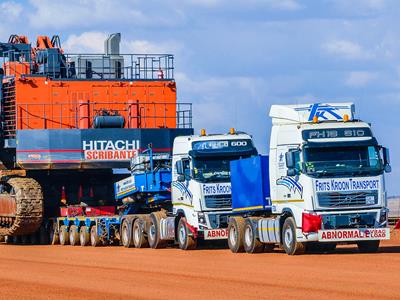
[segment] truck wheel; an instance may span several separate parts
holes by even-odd
[[[80,245],[83,246],[88,246],[90,243],[90,232],[89,234],[87,226],[81,226],[79,234]]]
[[[100,238],[99,237],[97,233],[97,229],[95,224],[94,226],[91,227],[90,234],[90,240],[91,246],[96,247],[100,246],[101,244]]]
[[[244,236],[244,230],[245,222],[244,218],[240,217],[232,217],[228,224],[228,245],[230,249],[233,253],[237,253],[245,251],[244,250],[243,242]]]
[[[60,228],[59,237],[59,241],[61,245],[68,245],[69,241],[69,237],[68,233],[67,226],[63,225]]]
[[[264,244],[257,239],[256,234],[254,231],[254,228],[252,223],[250,219],[247,219],[245,223],[244,230],[244,240],[243,244],[244,246],[244,250],[248,253],[259,253],[263,252],[264,248]]]
[[[150,215],[150,219],[148,227],[148,241],[151,248],[156,249],[162,248],[166,247],[167,241],[161,239],[160,236],[160,222],[161,218],[165,215],[161,212],[155,212]]]
[[[77,246],[78,245],[80,241],[79,240],[79,236],[78,227],[75,225],[73,225],[70,227],[69,234],[70,245],[75,246]]]
[[[132,236],[131,231],[132,233],[131,227],[128,221],[126,220],[124,220],[122,225],[121,232],[121,237],[122,243],[124,247],[129,248],[133,247]]]
[[[305,249],[305,247],[303,243],[301,243],[297,242],[296,235],[296,227],[295,222],[293,217],[288,217],[285,221],[282,228],[282,241],[283,247],[285,251],[288,255],[296,255],[304,253]]]
[[[144,233],[143,227],[142,223],[140,219],[136,219],[133,226],[133,233],[132,231],[133,238],[133,242],[135,247],[138,248],[145,248],[149,247],[149,243]]]
[[[372,241],[361,241],[357,243],[358,248],[360,253],[376,253],[379,249],[380,241],[378,240],[374,240]]]
[[[55,245],[59,244],[59,235],[57,231],[57,225],[58,224],[54,223],[50,225],[49,236],[49,240],[51,245]]]
[[[178,238],[179,248],[183,250],[194,250],[197,246],[197,241],[194,237],[189,235],[190,230],[189,229],[187,225],[186,218],[182,217],[179,221],[178,226],[178,230],[177,235],[178,233]]]

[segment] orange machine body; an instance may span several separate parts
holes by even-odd
[[[159,81],[117,81],[58,80],[54,80],[44,77],[17,76],[15,83],[15,102],[17,122],[16,129],[65,129],[74,128],[85,129],[94,127],[94,117],[106,114],[120,115],[124,118],[123,128],[176,128],[176,86],[174,81],[165,80]]]

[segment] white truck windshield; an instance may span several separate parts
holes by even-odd
[[[376,146],[363,146],[329,147],[310,147],[304,146],[304,169],[307,174],[318,176],[347,175],[357,176],[355,175],[380,174],[383,170],[383,164],[379,152],[379,148]]]
[[[201,158],[195,158],[193,161],[193,169],[194,179],[203,182],[224,182],[230,180],[230,161],[240,158],[238,157],[233,157],[225,158],[217,157],[218,158],[207,157]]]

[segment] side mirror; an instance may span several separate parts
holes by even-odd
[[[299,152],[296,150],[289,150],[289,151],[285,153],[286,164],[287,170],[287,176],[294,176],[298,174],[298,172],[296,169],[296,154]]]
[[[177,180],[179,182],[185,182],[185,176],[183,175],[178,175]]]
[[[180,160],[176,162],[176,170],[178,175],[184,175],[183,164],[182,160]]]
[[[392,170],[391,166],[390,165],[390,153],[388,148],[384,147],[382,148],[383,154],[384,170],[386,173],[390,173]]]
[[[288,169],[292,169],[295,168],[295,156],[293,151],[289,151],[285,153],[286,165],[286,166]]]

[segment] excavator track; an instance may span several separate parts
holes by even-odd
[[[26,235],[31,234],[38,230],[42,222],[43,216],[43,194],[40,184],[35,180],[31,178],[21,178],[17,177],[8,179],[6,183],[10,186],[10,192],[0,194],[0,207],[7,207],[9,211],[6,213],[0,210],[0,236],[5,236]]]

